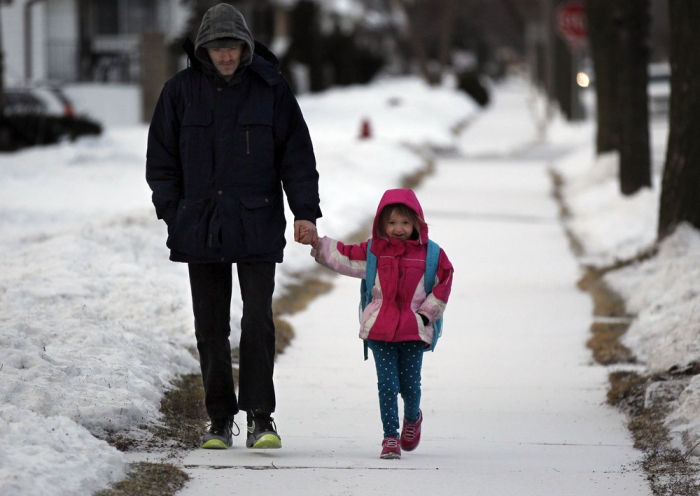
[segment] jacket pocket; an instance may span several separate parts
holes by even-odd
[[[286,225],[283,206],[278,195],[268,195],[270,196],[241,197],[241,217],[244,234],[245,246],[248,254],[263,254],[276,252],[284,248],[285,244],[284,233]]]
[[[219,247],[218,236],[218,214],[215,202],[210,199],[191,200],[182,199],[178,206],[176,220],[169,230],[168,247],[173,250],[194,257],[209,257],[213,255],[215,249]]]
[[[213,118],[211,109],[188,107],[183,117],[180,128],[179,147],[181,161],[185,176],[189,174],[198,174],[203,170],[210,170],[213,166],[213,146],[214,132],[212,128]]]
[[[241,144],[241,152],[246,156],[248,160],[253,160],[256,167],[260,164],[267,164],[272,165],[274,162],[274,149],[275,151],[274,139],[272,113],[261,106],[261,108],[249,109],[242,113],[238,117],[238,126],[242,135],[240,140]]]

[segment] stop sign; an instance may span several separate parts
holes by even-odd
[[[585,3],[578,1],[570,1],[562,4],[557,8],[556,15],[556,24],[557,30],[573,51],[578,51],[582,49],[587,38]]]

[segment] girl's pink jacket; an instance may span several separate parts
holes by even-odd
[[[428,346],[433,342],[433,322],[442,316],[450,295],[453,272],[453,268],[444,251],[440,251],[439,264],[432,293],[427,295],[424,287],[425,265],[427,250],[428,230],[427,225],[419,234],[419,240],[402,241],[393,238],[379,237],[377,230],[378,217],[384,207],[389,204],[402,203],[414,210],[424,220],[423,210],[413,191],[409,189],[392,189],[383,194],[373,224],[371,252],[377,256],[377,275],[372,292],[372,300],[365,309],[361,317],[360,338],[389,342],[424,341]],[[347,245],[327,237],[322,237],[311,253],[319,263],[341,274],[365,279],[368,241],[352,245]],[[430,323],[425,327],[419,313],[427,317]]]

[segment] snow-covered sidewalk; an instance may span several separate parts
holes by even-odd
[[[501,149],[493,153],[480,149],[489,159],[472,156],[438,160],[436,173],[417,190],[434,238],[445,248],[455,267],[455,282],[445,318],[445,331],[436,351],[425,355],[423,373],[423,438],[419,448],[398,460],[379,460],[381,432],[373,362],[363,362],[361,341],[357,338],[358,280],[336,277],[334,290],[316,300],[306,311],[291,318],[297,337],[277,362],[278,409],[276,417],[285,448],[279,451],[255,452],[246,449],[240,437],[229,451],[193,451],[182,461],[192,479],[180,494],[184,496],[206,494],[221,490],[296,495],[361,494],[449,494],[490,495],[569,495],[650,494],[621,414],[606,405],[607,369],[593,364],[585,344],[591,319],[590,297],[576,289],[578,269],[557,216],[546,159],[526,160],[524,154]],[[503,114],[498,106],[475,123],[473,135],[498,133]],[[505,91],[501,106],[523,103]],[[471,130],[466,131],[462,145],[467,152]],[[572,151],[577,142],[567,141]]]
[[[445,318],[445,334],[436,351],[424,357],[424,435],[420,448],[397,461],[379,460],[381,433],[373,362],[363,362],[357,322],[358,280],[336,277],[333,291],[315,300],[305,312],[289,317],[297,336],[277,363],[278,410],[275,415],[285,448],[276,452],[250,452],[239,437],[225,453],[197,450],[177,460],[193,477],[181,494],[200,495],[217,488],[236,493],[249,489],[257,494],[382,494],[399,490],[408,494],[542,495],[649,494],[621,415],[605,405],[607,369],[593,364],[585,344],[592,315],[588,296],[575,290],[579,270],[569,249],[550,192],[549,166],[571,181],[565,192],[581,225],[569,224],[591,248],[608,239],[595,260],[608,260],[620,247],[645,246],[651,221],[628,202],[614,196],[614,167],[594,161],[592,123],[573,126],[556,121],[545,144],[535,144],[535,127],[528,108],[528,83],[515,79],[494,88],[494,105],[482,112],[452,86],[429,87],[417,78],[403,77],[299,98],[312,135],[321,177],[322,233],[342,239],[368,222],[383,191],[423,167],[422,159],[404,145],[459,151],[452,157],[437,158],[436,172],[416,190],[424,206],[432,237],[446,249],[456,268],[453,293]],[[146,127],[108,129],[103,137],[0,155],[0,411],[0,495],[88,495],[124,477],[130,460],[159,458],[153,454],[121,453],[102,439],[109,433],[141,436],[144,427],[158,423],[161,396],[179,374],[196,372],[199,366],[187,349],[194,345],[186,267],[167,261],[164,224],[156,221],[144,177]],[[290,243],[277,273],[278,290],[315,265],[306,248]],[[359,123],[366,118],[372,123],[372,140],[358,140]],[[240,303],[234,298],[232,343],[237,342]],[[466,122],[474,122],[457,138],[451,130]],[[687,395],[687,419],[697,418],[690,409],[696,396]],[[646,218],[631,224],[624,211]]]

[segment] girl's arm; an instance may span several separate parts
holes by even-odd
[[[365,278],[366,272],[367,246],[367,241],[359,244],[347,245],[341,242],[324,236],[318,239],[311,252],[312,255],[318,263],[340,274],[358,278]]]
[[[435,284],[432,291],[418,309],[417,313],[427,317],[429,322],[433,322],[437,320],[442,316],[449,298],[453,276],[453,267],[444,251],[441,248],[439,258]]]

